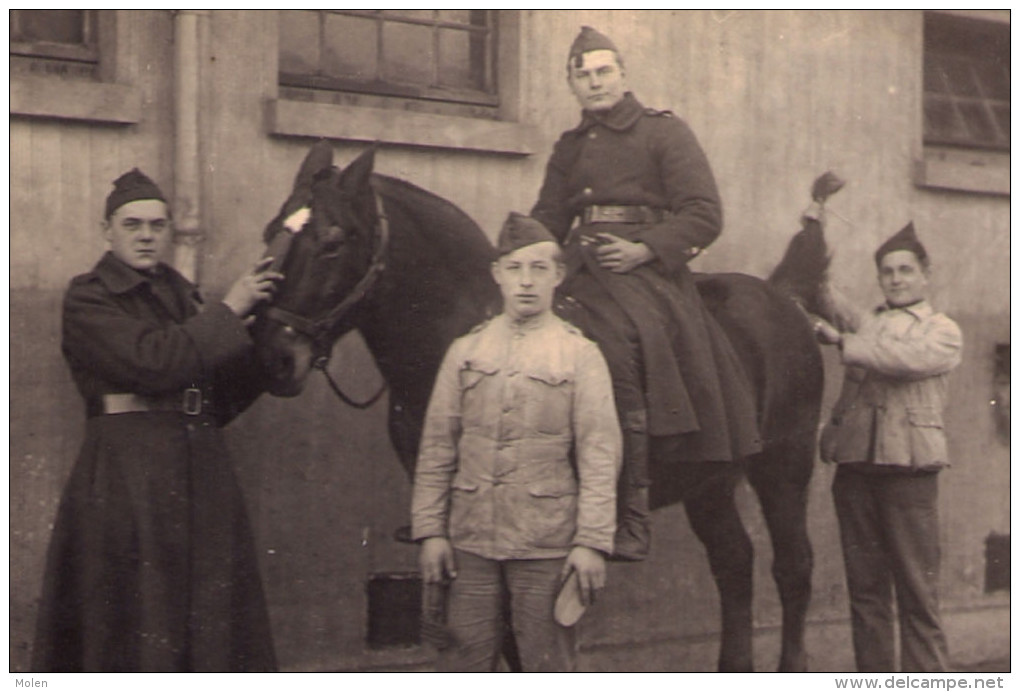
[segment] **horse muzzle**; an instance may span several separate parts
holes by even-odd
[[[314,362],[314,351],[312,341],[289,326],[273,322],[269,322],[260,328],[256,341],[256,354],[268,377],[268,392],[274,396],[283,397],[294,397],[302,392]]]

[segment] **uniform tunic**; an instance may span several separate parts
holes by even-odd
[[[685,435],[685,461],[731,460],[759,450],[755,402],[741,365],[726,336],[703,305],[686,262],[717,238],[722,228],[721,204],[709,163],[689,127],[672,113],[645,109],[630,93],[604,116],[586,111],[579,126],[564,133],[556,144],[532,216],[542,221],[565,246],[570,274],[562,289],[584,306],[597,324],[614,325],[618,333],[601,333],[594,323],[584,327],[604,348],[615,380],[640,378],[633,386],[639,396],[622,395],[617,383],[617,402],[626,421],[632,408],[647,409],[647,433],[660,436]],[[583,246],[581,238],[605,231],[650,247],[656,260],[621,275],[599,268],[592,246]],[[587,206],[592,205],[642,205],[665,212],[661,222],[638,224],[605,223],[572,225]],[[639,371],[627,368],[608,340],[633,342],[644,365]]]
[[[823,436],[822,453],[826,460],[841,463],[866,463],[889,468],[936,470],[949,464],[942,417],[947,403],[949,372],[961,362],[962,336],[958,326],[944,314],[935,312],[930,303],[925,301],[905,308],[879,308],[854,331],[844,335],[843,360],[848,367],[844,388]]]
[[[252,534],[242,497],[219,428],[253,401],[262,390],[246,326],[221,302],[200,310],[197,292],[180,274],[162,264],[154,274],[140,274],[107,252],[92,272],[72,280],[63,304],[63,352],[88,411],[85,438],[60,505],[50,544],[33,654],[33,669],[41,671],[238,671],[275,669],[275,660]],[[204,413],[194,416],[172,411],[147,411],[102,415],[102,395],[120,393],[174,400],[187,388],[202,389]]]
[[[455,548],[493,560],[565,557],[573,545],[582,545],[610,554],[615,530],[615,492],[622,445],[608,370],[598,348],[575,329],[550,313],[520,326],[503,313],[452,344],[439,370],[427,413],[416,471],[412,507],[413,538],[448,537]]]

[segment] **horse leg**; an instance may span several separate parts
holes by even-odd
[[[813,566],[813,555],[807,531],[807,492],[814,460],[813,439],[811,438],[771,447],[749,463],[748,471],[749,480],[759,499],[770,536],[773,550],[772,574],[775,581],[783,609],[782,628],[782,645],[778,671],[783,672],[802,672],[807,670],[807,657],[804,640],[806,618],[811,592],[811,577]]]
[[[699,462],[688,464],[693,477],[684,498],[685,509],[693,530],[706,549],[711,570],[718,589],[721,603],[722,627],[718,669],[725,672],[753,671],[752,642],[752,595],[753,545],[739,517],[734,495],[736,484],[741,474],[739,464],[728,462]],[[678,462],[676,469],[680,470],[684,462]]]

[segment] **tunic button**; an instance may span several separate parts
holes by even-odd
[[[583,193],[584,195],[589,196],[593,194],[593,192],[592,188],[588,187],[584,188]]]
[[[590,131],[588,134],[589,139],[593,139],[597,138],[597,133],[594,131]]]

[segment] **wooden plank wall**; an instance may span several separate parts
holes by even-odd
[[[811,180],[827,167],[838,170],[850,183],[833,202],[829,238],[836,255],[833,280],[858,300],[876,302],[870,251],[912,217],[938,264],[938,300],[968,331],[968,355],[955,384],[949,434],[959,463],[943,481],[947,607],[970,610],[1000,603],[982,594],[984,535],[1009,529],[1008,448],[995,439],[987,404],[993,343],[1008,340],[1009,199],[920,191],[911,182],[911,164],[920,151],[921,16],[920,12],[530,11],[521,16],[522,120],[541,129],[543,148],[530,158],[386,147],[377,156],[377,171],[406,178],[459,204],[493,236],[508,210],[528,211],[537,193],[548,152],[561,131],[577,124],[578,111],[565,81],[565,54],[580,25],[589,24],[611,35],[624,55],[631,86],[646,106],[672,109],[692,125],[713,164],[725,204],[726,231],[696,267],[764,275],[778,260],[805,204]],[[59,299],[69,277],[89,268],[103,248],[96,227],[111,179],[136,164],[164,182],[172,178],[171,68],[172,18],[167,12],[137,11],[136,49],[144,100],[142,123],[115,128],[12,118],[11,125],[11,668],[25,668],[49,524],[80,438],[80,406],[59,355]],[[372,573],[415,570],[415,551],[388,538],[406,520],[410,488],[387,441],[382,403],[366,413],[343,408],[316,378],[296,400],[262,399],[228,431],[256,527],[281,664],[287,669],[366,669],[424,664],[428,654],[418,650],[367,651],[365,579]],[[260,230],[284,199],[310,140],[266,136],[264,102],[276,96],[275,17],[273,12],[214,11],[206,21],[201,123],[203,228],[208,235],[200,257],[201,284],[213,299],[261,252]],[[583,645],[613,648],[652,640],[711,643],[718,631],[715,592],[702,552],[678,507],[656,515],[655,558],[645,565],[612,567],[610,591],[585,624]],[[842,622],[845,645],[846,603],[838,541],[828,488],[832,469],[819,466],[811,490],[811,534],[817,551],[812,622]],[[769,578],[770,547],[759,513],[744,488],[740,505],[756,548],[756,626],[769,633],[779,624],[778,602]],[[374,392],[379,376],[358,337],[343,340],[334,355],[332,370],[356,396]],[[713,646],[690,646],[689,657],[670,660],[679,670],[712,668]],[[337,163],[347,164],[364,146],[335,142]],[[838,387],[839,367],[829,354],[827,402]],[[818,660],[833,665],[826,640],[814,639],[811,654]],[[775,666],[775,648],[767,645],[758,651],[762,667]]]

